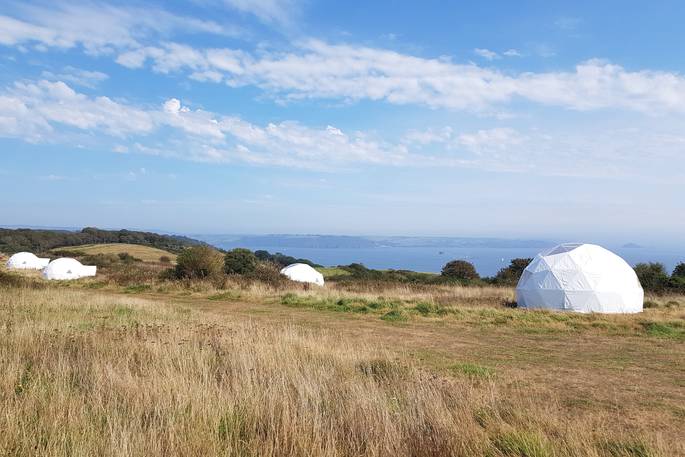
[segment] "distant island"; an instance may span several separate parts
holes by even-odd
[[[644,246],[634,243],[627,243],[621,246],[622,248],[633,249],[639,249],[644,248]]]
[[[351,236],[306,234],[302,235],[273,234],[265,235],[198,235],[192,235],[192,237],[214,245],[226,248],[236,247],[257,248],[275,247],[282,248],[350,249],[363,248],[412,247],[463,248],[545,248],[555,243],[542,240],[489,238],[475,237],[432,237],[410,236]]]

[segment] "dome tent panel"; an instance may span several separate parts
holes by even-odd
[[[49,263],[47,267],[43,271],[43,278],[50,280],[72,280],[96,275],[96,266],[83,266],[78,260],[70,258],[59,258]]]
[[[315,284],[320,286],[324,286],[324,278],[322,274],[307,264],[295,263],[284,268],[279,272],[291,280],[299,282],[310,283]]]
[[[7,262],[6,265],[8,269],[32,269],[37,270],[45,268],[51,259],[45,258],[38,258],[35,254],[28,252],[19,252],[11,256]]]
[[[517,299],[521,307],[571,310],[576,312],[631,313],[642,311],[644,294],[634,271],[622,258],[599,246],[587,244],[567,243],[555,247],[537,255],[524,271],[516,289]],[[558,280],[555,286],[546,273],[551,274]]]

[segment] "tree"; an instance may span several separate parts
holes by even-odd
[[[454,260],[447,263],[443,268],[441,273],[444,277],[468,281],[471,280],[479,279],[480,277],[475,268],[474,265],[469,262],[462,260]]]
[[[677,278],[684,278],[685,280],[685,262],[681,262],[675,267],[672,273],[672,277]]]
[[[668,287],[669,277],[663,264],[659,263],[638,263],[634,268],[635,271],[642,286],[645,290],[652,292],[661,292]]]
[[[242,275],[254,273],[256,271],[259,261],[253,252],[244,248],[236,248],[226,253],[224,260],[224,271],[228,274],[238,274]]]
[[[208,246],[201,245],[188,248],[182,251],[177,258],[176,273],[178,277],[194,279],[215,278],[222,274],[223,260],[221,253]]]
[[[517,284],[523,272],[533,259],[531,258],[515,258],[510,261],[510,265],[499,270],[495,277],[495,283],[513,285]]]

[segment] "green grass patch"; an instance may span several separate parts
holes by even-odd
[[[640,441],[609,441],[600,444],[599,447],[612,457],[651,457],[655,455],[646,444]]]
[[[400,322],[408,320],[408,318],[404,312],[398,309],[394,309],[381,316],[382,320],[390,322]]]
[[[151,290],[152,286],[145,284],[141,284],[139,285],[134,285],[128,286],[124,289],[124,293],[129,293],[131,294],[140,293]]]
[[[447,367],[449,371],[455,374],[466,376],[470,378],[479,379],[492,379],[495,375],[495,370],[489,367],[479,365],[471,363],[456,363]]]
[[[512,457],[552,457],[554,453],[548,440],[544,438],[541,434],[527,431],[515,431],[513,432],[503,433],[495,437],[493,441],[493,445],[503,456]]]
[[[295,293],[288,293],[281,297],[281,304],[292,307],[308,308],[325,311],[361,313],[366,313],[388,309],[394,309],[400,306],[399,302],[392,301],[381,298],[372,300],[357,297],[347,298],[321,297],[293,294]]]
[[[221,293],[215,294],[207,297],[208,300],[219,301],[227,301],[238,300],[241,298],[241,294],[237,291],[229,291]]]
[[[315,269],[323,275],[325,279],[329,279],[339,277],[351,276],[350,272],[344,269],[337,267],[320,267]]]
[[[650,336],[659,338],[678,339],[685,339],[685,326],[683,322],[677,321],[657,322],[648,321],[640,323],[645,331]]]

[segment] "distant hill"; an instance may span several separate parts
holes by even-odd
[[[0,229],[0,251],[10,254],[21,251],[38,252],[45,252],[57,247],[63,247],[112,243],[124,243],[147,246],[175,253],[179,252],[185,247],[207,243],[183,236],[171,235],[161,235],[156,233],[126,230],[102,230],[91,226],[80,231],[32,229]]]
[[[94,244],[78,246],[60,247],[53,249],[53,252],[58,253],[61,251],[77,252],[85,255],[112,254],[127,253],[132,256],[145,262],[159,262],[162,256],[168,257],[171,262],[176,262],[176,255],[168,251],[146,245],[122,243],[107,243],[105,244]]]
[[[375,237],[327,235],[285,235],[274,234],[270,235],[193,235],[197,238],[223,248],[241,247],[252,248],[309,248],[328,249],[343,248],[347,249],[362,248],[403,247],[425,247],[448,248],[452,247],[485,248],[543,248],[553,244],[548,241],[489,238],[441,237],[411,237],[407,236]]]

